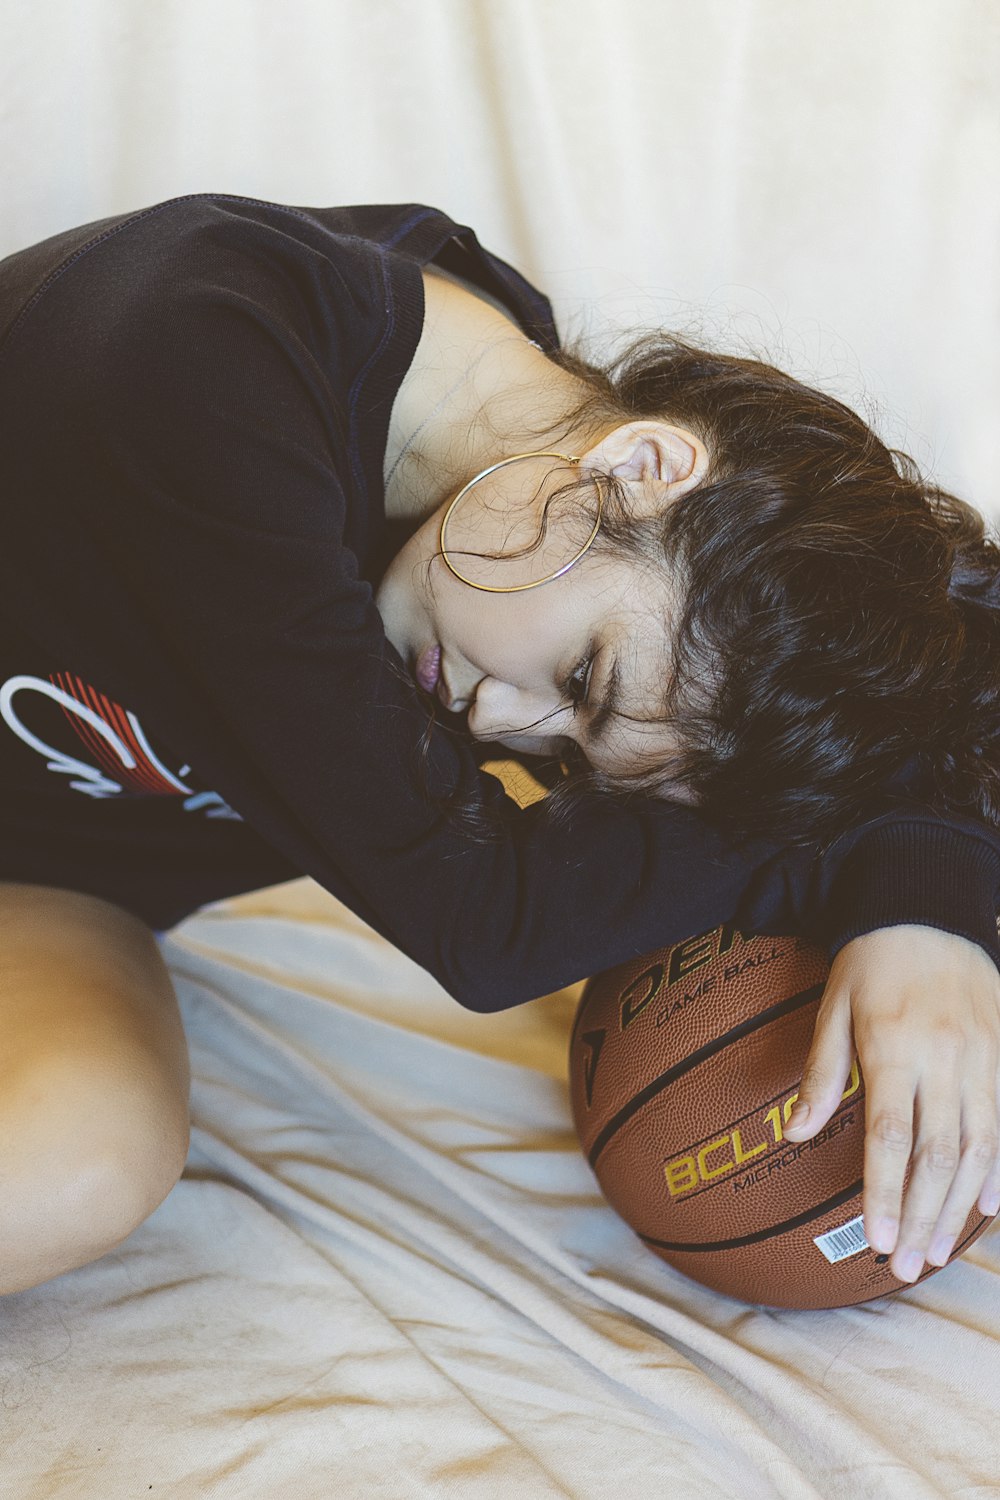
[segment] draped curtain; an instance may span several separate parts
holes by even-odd
[[[0,254],[65,227],[191,191],[224,191],[300,204],[421,200],[443,207],[538,281],[552,295],[563,331],[603,348],[623,329],[663,324],[724,347],[761,354],[862,408],[887,440],[910,451],[924,469],[989,513],[1000,511],[995,442],[1000,386],[1000,8],[993,0],[608,0],[215,0],[3,0],[0,122],[6,205],[0,221]]]

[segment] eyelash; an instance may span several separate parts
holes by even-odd
[[[589,685],[589,673],[595,659],[593,655],[583,659],[578,665],[567,681],[566,688],[567,695],[571,702],[573,713],[576,714],[581,704],[586,702],[587,693]]]

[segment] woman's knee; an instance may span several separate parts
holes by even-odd
[[[123,1098],[113,1081],[90,1072],[85,1081],[72,1069],[53,1062],[31,1080],[7,1091],[0,1106],[0,1296],[40,1284],[100,1258],[125,1240],[165,1199],[183,1172],[189,1140],[188,1120],[157,1120],[154,1108],[133,1091],[130,1099]]]
[[[97,1258],[127,1237],[165,1198],[183,1170],[189,1143],[188,1097],[191,1067],[173,986],[152,933],[138,919],[103,900],[51,888],[0,884],[0,1213],[0,1293],[23,1289]]]

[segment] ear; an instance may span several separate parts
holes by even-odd
[[[658,501],[676,498],[699,484],[708,468],[709,456],[703,441],[689,430],[661,421],[634,421],[618,427],[594,444],[581,458],[581,466],[593,467],[625,481],[632,481],[646,486],[653,481]]]

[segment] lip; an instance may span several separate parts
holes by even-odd
[[[418,683],[426,692],[433,693],[438,684],[440,676],[442,648],[437,642],[427,647],[418,655],[415,666],[415,676]]]

